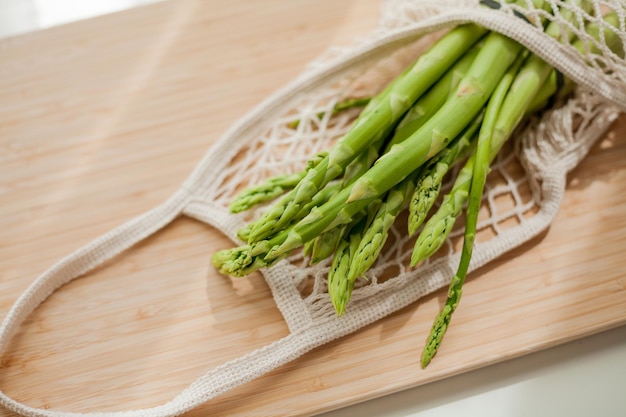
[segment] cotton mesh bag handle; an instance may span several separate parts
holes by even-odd
[[[586,10],[558,0],[546,0],[553,10],[562,7],[570,8],[577,15],[576,24],[558,21],[588,45],[583,53],[545,36],[540,29],[515,15],[522,12],[531,17],[559,19],[529,3],[522,6],[497,2],[498,9],[490,9],[465,0],[435,2],[389,0],[384,4],[380,26],[372,36],[353,46],[337,51],[312,64],[307,72],[238,121],[207,154],[179,191],[161,205],[100,237],[59,262],[35,280],[16,302],[5,318],[0,329],[0,352],[4,350],[20,325],[34,309],[58,288],[98,266],[164,227],[179,216],[186,215],[212,225],[237,242],[236,231],[251,217],[229,214],[228,205],[237,190],[273,173],[299,169],[312,154],[325,149],[347,130],[354,115],[349,112],[335,117],[318,117],[319,113],[329,114],[338,99],[359,89],[359,80],[374,66],[380,74],[389,75],[400,68],[397,51],[417,53],[431,42],[426,35],[443,31],[462,23],[473,22],[514,38],[580,85],[577,93],[565,103],[549,111],[516,135],[515,150],[499,157],[491,168],[505,178],[505,185],[487,186],[484,204],[489,206],[491,216],[479,225],[479,229],[492,228],[496,235],[477,244],[470,268],[474,270],[533,237],[546,228],[558,210],[565,187],[565,175],[584,157],[591,146],[626,107],[626,62],[607,46],[602,35],[596,40],[584,32],[584,24],[591,21],[618,34],[622,45],[626,45],[626,5],[617,0],[589,0],[590,8]],[[329,264],[305,265],[303,255],[295,255],[262,272],[290,330],[289,336],[211,370],[167,403],[153,408],[123,412],[77,413],[31,408],[0,393],[0,404],[24,416],[169,416],[178,415],[300,356],[314,348],[369,324],[448,284],[459,258],[450,241],[460,234],[453,232],[447,244],[448,254],[415,270],[407,267],[406,237],[402,231],[394,229],[395,243],[380,259],[368,274],[369,281],[355,289],[348,312],[340,320],[336,318],[328,297],[325,279]],[[500,210],[495,200],[501,194],[511,194],[516,204],[513,209]],[[608,9],[619,15],[619,27],[608,27],[600,17]],[[514,176],[507,167],[514,163],[521,164],[526,172],[520,177]],[[367,83],[370,88],[379,89],[384,85],[384,76]],[[301,120],[296,130],[284,128],[293,119]],[[520,190],[526,183],[532,190],[531,197],[525,197]],[[505,220],[517,219],[517,226],[504,227]],[[392,278],[382,279],[390,268],[394,271]],[[289,158],[275,158],[281,152]]]

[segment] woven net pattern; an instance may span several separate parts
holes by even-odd
[[[569,72],[573,64],[579,65],[585,69],[576,75],[577,81],[585,80],[588,86],[604,83],[619,91],[621,96],[626,90],[626,60],[623,53],[626,42],[626,6],[622,0],[583,0],[579,1],[559,0],[547,0],[540,2],[529,0],[514,1],[508,0],[494,2],[484,1],[503,16],[524,15],[530,24],[527,30],[540,35],[544,32],[544,27],[552,23],[559,24],[561,35],[555,39],[543,35],[540,44],[526,44],[530,49],[564,72]],[[381,32],[408,26],[421,19],[438,15],[448,8],[463,6],[469,8],[484,7],[476,4],[475,0],[445,0],[441,2],[410,0],[388,0],[381,21]],[[571,61],[566,63],[559,57],[551,56],[547,51],[548,45]],[[606,37],[607,32],[617,35],[618,41],[607,44]],[[617,22],[609,23],[603,17],[612,13],[616,14]],[[591,36],[588,27],[597,26],[598,37]],[[574,35],[571,42],[565,37],[570,34]],[[562,17],[567,14],[571,14],[573,18],[567,19]],[[582,47],[582,51],[575,46],[578,41]],[[542,7],[536,7],[539,2]],[[517,40],[522,38],[514,36]]]

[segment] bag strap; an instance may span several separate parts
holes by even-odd
[[[189,199],[187,191],[183,188],[162,204],[147,212],[108,232],[61,260],[37,278],[20,296],[5,317],[0,327],[0,354],[4,351],[19,327],[34,310],[55,291],[62,286],[90,271],[161,229],[181,214],[184,207]],[[58,416],[67,414],[31,408],[13,400],[0,391],[0,403],[11,410],[23,415],[42,416]]]

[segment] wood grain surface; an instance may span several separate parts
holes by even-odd
[[[176,190],[211,144],[239,117],[294,77],[314,58],[331,46],[345,44],[375,27],[380,1],[268,0],[252,2],[172,0],[0,41],[0,318],[33,280],[56,261],[106,231],[160,203]],[[622,117],[570,176],[563,206],[551,228],[544,234],[470,276],[461,304],[438,357],[426,371],[419,368],[420,348],[444,295],[442,291],[354,334],[317,349],[299,359],[190,412],[187,416],[272,416],[311,415],[442,378],[626,324],[626,165],[626,118]],[[154,406],[167,401],[209,369],[287,335],[287,328],[260,276],[234,280],[217,275],[208,262],[213,251],[231,244],[220,233],[198,222],[183,218],[98,270],[63,287],[40,306],[19,331],[0,361],[0,388],[14,398],[31,406],[70,411],[114,411]],[[0,417],[13,416],[9,411],[0,409]]]

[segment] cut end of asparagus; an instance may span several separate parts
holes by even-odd
[[[245,242],[248,242],[251,230],[252,230],[252,224],[247,224],[247,225],[241,228],[237,231],[237,237],[241,240]]]

